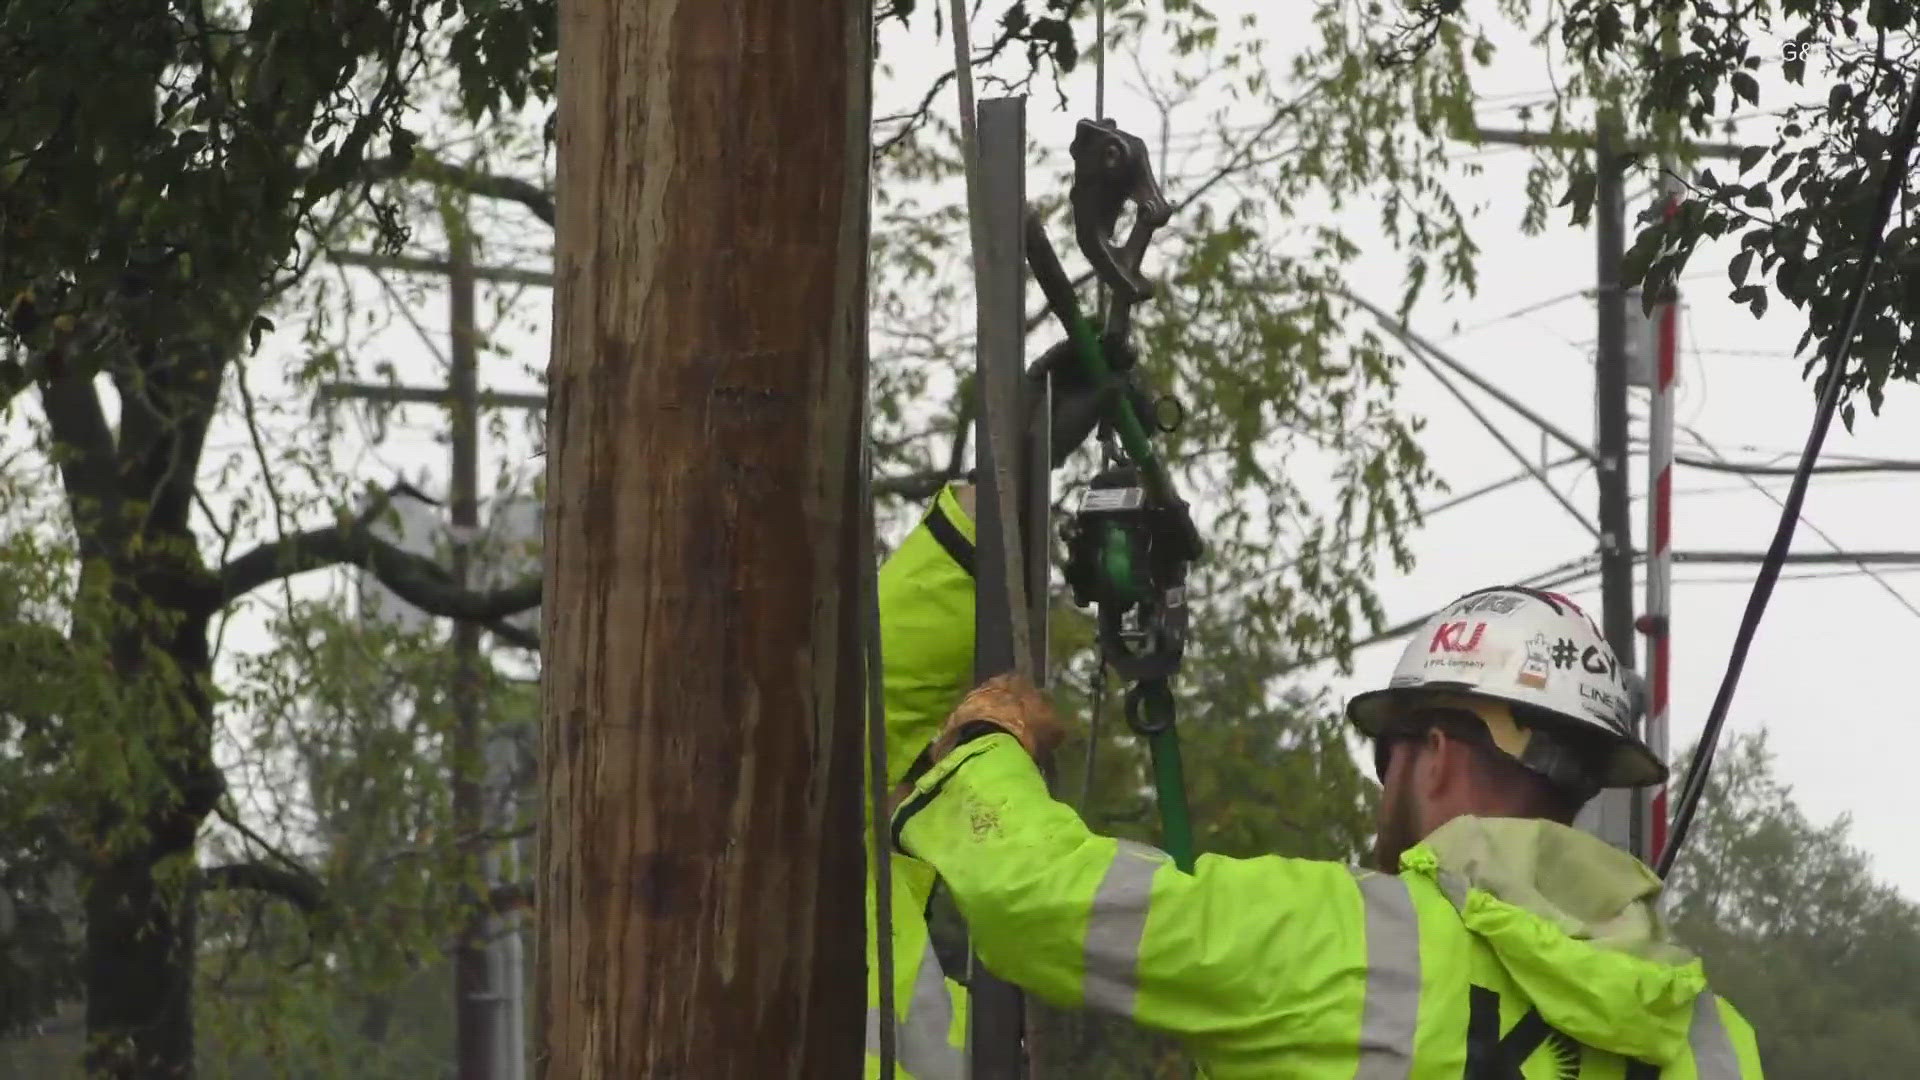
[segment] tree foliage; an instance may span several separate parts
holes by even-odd
[[[1877,194],[1891,163],[1893,130],[1916,75],[1915,4],[1858,0],[1800,0],[1726,5],[1694,0],[1575,0],[1546,7],[1539,40],[1557,42],[1576,67],[1562,90],[1585,91],[1617,117],[1638,171],[1653,173],[1662,148],[1676,151],[1686,191],[1675,212],[1643,223],[1622,268],[1628,285],[1643,285],[1649,305],[1673,288],[1701,246],[1720,241],[1736,245],[1727,265],[1729,296],[1759,317],[1776,296],[1803,313],[1807,324],[1796,345],[1810,375],[1823,370],[1845,326],[1845,313],[1864,268]],[[1917,300],[1912,269],[1920,260],[1920,239],[1909,219],[1920,198],[1920,183],[1904,176],[1843,381],[1843,419],[1851,426],[1860,394],[1877,414],[1887,381],[1920,379],[1920,352],[1911,315]],[[1383,45],[1396,55],[1417,54],[1440,28],[1474,18],[1457,0],[1421,0]],[[1697,173],[1685,140],[1710,140],[1734,119],[1764,109],[1756,122],[1773,130],[1744,147],[1737,164],[1716,164]],[[1556,156],[1575,224],[1586,219],[1595,189],[1590,156],[1571,150]],[[1590,128],[1596,116],[1560,103],[1549,114],[1551,131]],[[1495,20],[1523,26],[1537,7],[1523,0],[1495,5]]]
[[[201,916],[200,974],[207,1004],[200,1013],[210,1073],[269,1077],[310,1070],[322,1076],[413,1077],[442,1069],[451,1019],[450,974],[445,958],[453,932],[476,906],[509,913],[530,903],[530,892],[487,879],[465,853],[452,803],[453,779],[482,771],[453,761],[452,662],[442,634],[400,632],[369,623],[337,601],[298,604],[277,629],[277,648],[249,659],[243,684],[251,696],[251,752],[228,769],[247,791],[290,793],[248,815],[273,832],[272,865],[302,884],[291,890],[224,890],[209,897]],[[484,691],[486,726],[497,759],[518,762],[518,770],[492,769],[487,798],[496,811],[490,837],[525,839],[531,832],[524,808],[537,706],[531,688],[492,674]],[[209,844],[209,855],[244,865],[262,854],[260,843],[241,837]]]
[[[1768,1076],[1788,1080],[1901,1074],[1920,1048],[1920,906],[1873,876],[1867,855],[1851,844],[1845,816],[1821,825],[1810,821],[1776,773],[1775,757],[1763,735],[1736,737],[1719,756],[1696,821],[1692,843],[1676,866],[1670,889],[1670,918],[1680,938],[1702,954],[1711,982],[1754,1024]]]
[[[84,995],[90,1069],[106,1077],[183,1077],[194,1068],[195,911],[207,890],[296,891],[273,858],[222,869],[201,864],[200,839],[233,792],[219,756],[224,720],[218,630],[253,591],[305,570],[352,562],[413,583],[424,602],[460,593],[444,570],[375,541],[365,519],[336,516],[354,482],[296,483],[316,471],[269,452],[247,375],[263,373],[251,352],[274,327],[268,313],[309,267],[328,234],[351,219],[392,244],[406,231],[380,185],[417,171],[472,180],[419,154],[407,120],[437,79],[468,115],[501,110],[547,89],[553,10],[548,4],[444,3],[73,3],[31,0],[0,7],[0,392],[10,422],[5,501],[10,576],[22,587],[7,624],[9,784],[2,798],[12,849],[0,861],[40,932],[8,942],[6,969],[27,975],[6,996],[8,1024],[28,1022],[57,996]],[[250,453],[210,451],[210,437],[235,420],[251,437]],[[328,523],[302,534],[305,515]]]

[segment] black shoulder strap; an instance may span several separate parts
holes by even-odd
[[[924,521],[930,534],[953,560],[970,576],[976,576],[974,544],[967,540],[947,514],[937,497]]]

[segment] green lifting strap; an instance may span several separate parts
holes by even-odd
[[[1029,214],[1026,225],[1028,262],[1052,312],[1067,331],[1088,384],[1105,393],[1105,417],[1116,432],[1131,465],[1137,470],[1150,505],[1179,509],[1178,545],[1186,559],[1197,558],[1202,550],[1199,538],[1148,435],[1147,425],[1108,362],[1100,340],[1081,309],[1072,286],[1036,214]],[[1192,873],[1196,857],[1172,692],[1164,677],[1142,680],[1127,694],[1126,709],[1130,726],[1145,736],[1152,760],[1157,802],[1161,817],[1164,846],[1182,872]],[[1146,593],[1149,568],[1137,564],[1123,534],[1112,529],[1101,540],[1101,561],[1104,574],[1115,592],[1133,601]]]
[[[1181,750],[1176,728],[1172,692],[1163,679],[1140,684],[1137,698],[1130,696],[1127,705],[1130,714],[1137,708],[1144,716],[1129,717],[1137,729],[1149,731],[1147,738],[1152,759],[1157,799],[1160,811],[1165,848],[1181,871],[1192,873],[1196,854],[1184,779]]]

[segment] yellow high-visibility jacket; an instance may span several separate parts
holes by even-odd
[[[922,776],[892,819],[895,845],[936,868],[967,921],[973,946],[990,971],[1060,1007],[1103,1009],[1180,1038],[1213,1080],[1296,1078],[1300,1080],[1761,1080],[1753,1032],[1733,1007],[1710,992],[1700,962],[1665,938],[1652,900],[1660,886],[1652,871],[1628,855],[1578,830],[1536,820],[1461,818],[1406,853],[1398,875],[1359,871],[1331,862],[1278,857],[1239,859],[1202,854],[1191,876],[1154,848],[1092,834],[1071,808],[1050,798],[1039,772],[1013,737],[996,733],[967,742]]]
[[[974,646],[973,524],[950,487],[939,494],[921,521],[878,572],[889,788],[899,782],[973,682]],[[935,882],[934,869],[917,859],[889,852],[896,1047],[895,1076],[901,1080],[962,1080],[968,1019],[966,990],[944,974],[929,935],[926,913]],[[880,1006],[874,885],[870,874],[866,902],[868,991],[866,1078],[879,1076]]]

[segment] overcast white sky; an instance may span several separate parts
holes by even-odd
[[[1908,727],[1916,708],[1901,678],[1920,638],[1920,576],[1886,567],[1882,582],[1859,574],[1780,583],[1754,649],[1729,724],[1731,732],[1770,730],[1782,773],[1815,820],[1852,814],[1856,838],[1886,878],[1920,899],[1920,846],[1911,843],[1908,767],[1920,745]],[[1475,299],[1421,305],[1415,328],[1576,436],[1590,440],[1593,428],[1592,346],[1595,316],[1591,301],[1575,296],[1522,317],[1502,319],[1518,309],[1593,286],[1594,238],[1555,219],[1546,236],[1527,239],[1517,229],[1525,153],[1512,150],[1481,155],[1486,172],[1465,193],[1485,206],[1478,226],[1480,289]],[[1806,436],[1813,400],[1789,351],[1804,323],[1779,303],[1760,322],[1724,299],[1727,252],[1701,254],[1686,299],[1678,418],[1736,460],[1790,462]],[[1419,567],[1378,583],[1391,619],[1416,618],[1468,588],[1523,577],[1591,551],[1591,537],[1531,481],[1434,517],[1415,540]],[[1684,747],[1696,736],[1720,678],[1753,572],[1751,565],[1675,569],[1673,746]],[[1853,550],[1918,550],[1920,474],[1815,478],[1805,517]],[[1763,550],[1777,519],[1778,506],[1739,477],[1683,469],[1676,474],[1675,547],[1680,550]],[[1429,420],[1425,445],[1435,467],[1457,492],[1516,472],[1513,460],[1443,389],[1411,367],[1400,403]],[[1920,459],[1912,432],[1920,393],[1902,386],[1889,394],[1885,420],[1863,415],[1853,435],[1836,428],[1827,453]],[[885,58],[912,78],[883,80],[878,113],[892,112],[923,91],[928,75],[952,64],[949,44],[930,40],[925,12],[912,39],[889,33]],[[412,408],[393,439],[363,460],[368,476],[383,480],[397,469],[445,477],[445,449],[432,438],[433,412]],[[1540,56],[1510,35],[1480,89],[1496,102],[1550,88]],[[1343,218],[1357,237],[1376,237],[1353,280],[1379,303],[1390,304],[1400,290],[1400,261],[1371,226],[1374,208],[1361,206]],[[1069,84],[1070,109],[1059,111],[1050,92],[1028,99],[1031,135],[1064,148],[1075,121],[1092,110],[1090,70]],[[1343,694],[1382,684],[1399,652],[1399,642],[1361,650],[1352,678],[1317,671]],[[436,361],[404,327],[382,336],[407,382],[438,382]],[[1109,77],[1109,114],[1143,134],[1155,116],[1129,91],[1130,65],[1116,64]],[[511,335],[528,354],[489,362],[485,382],[498,389],[529,389],[518,368],[545,355],[544,335]],[[1483,407],[1517,444],[1539,455],[1538,432],[1484,397]],[[1568,468],[1554,474],[1575,504],[1591,512],[1595,499],[1591,472]],[[1274,49],[1284,55],[1305,16],[1262,16]],[[1636,545],[1644,544],[1645,459],[1634,457]],[[524,461],[528,443],[518,438],[488,445],[486,471],[501,460]],[[444,300],[430,293],[419,315],[432,329],[444,325]],[[1829,550],[1803,524],[1795,551]],[[535,293],[522,308],[544,325],[545,298]],[[1566,590],[1598,610],[1594,583]],[[1767,79],[1761,107],[1778,107],[1777,80]],[[1510,126],[1514,118],[1491,104],[1482,119]],[[1635,436],[1644,435],[1644,408],[1636,394]],[[1217,3],[1224,19],[1253,4]],[[950,93],[936,102],[946,116],[956,111]],[[1786,478],[1769,478],[1766,488],[1784,493]],[[1492,324],[1452,338],[1455,328]]]

